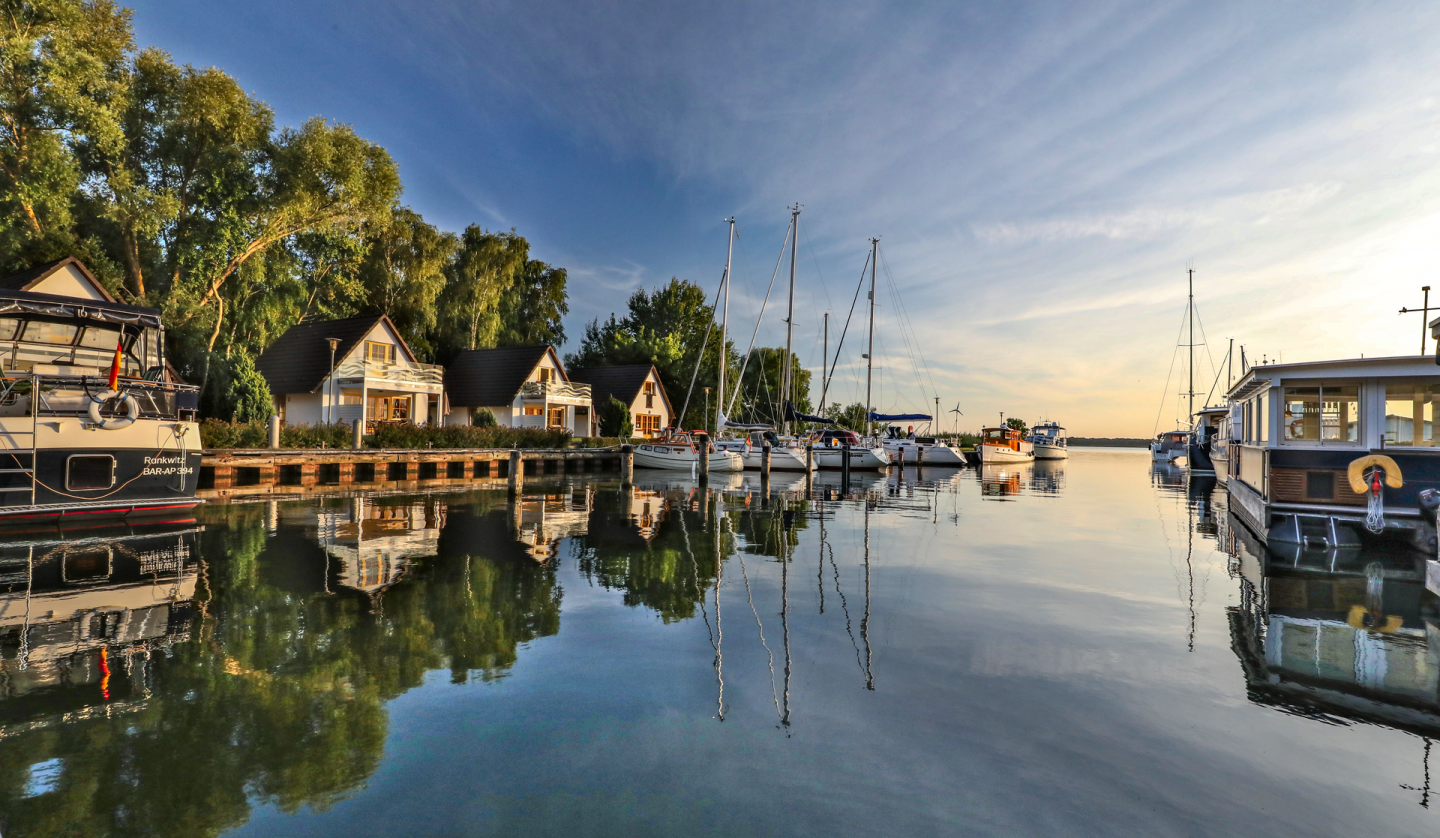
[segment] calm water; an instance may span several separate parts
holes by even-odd
[[[494,491],[205,506],[194,524],[5,547],[0,558],[0,835],[598,835],[1117,834],[1416,835],[1440,832],[1440,812],[1430,808],[1427,737],[1438,737],[1436,608],[1409,556],[1315,553],[1265,556],[1226,515],[1222,491],[1150,462],[1145,451],[1077,451],[1069,463],[863,478],[841,499],[836,478],[822,477],[829,499],[802,501],[777,479],[767,501],[755,481],[710,496],[643,472],[633,493],[597,480],[534,487],[518,507]]]

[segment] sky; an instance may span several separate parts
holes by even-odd
[[[745,350],[786,234],[790,205],[801,204],[793,341],[802,362],[819,373],[824,312],[829,311],[833,354],[874,236],[880,238],[873,403],[878,411],[932,411],[938,395],[945,428],[975,429],[1007,416],[1056,419],[1077,436],[1147,436],[1182,419],[1187,271],[1193,268],[1198,321],[1195,390],[1223,392],[1230,339],[1251,359],[1295,361],[1418,353],[1422,316],[1397,311],[1418,306],[1440,263],[1440,4],[1287,2],[801,2],[779,3],[555,2],[231,2],[131,2],[138,42],[168,50],[178,62],[224,68],[290,126],[316,115],[351,125],[399,161],[407,203],[441,228],[515,229],[531,241],[532,255],[570,272],[569,351],[590,320],[624,310],[629,293],[681,276],[715,292],[725,264],[727,216],[736,216],[738,235],[730,309],[731,338]],[[865,296],[862,292],[839,356],[830,401],[864,401]],[[783,345],[787,255],[756,345]]]

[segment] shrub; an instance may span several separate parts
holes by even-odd
[[[381,425],[372,437],[375,447],[386,449],[461,448],[566,448],[570,441],[570,432],[562,430],[467,426],[439,426]]]
[[[628,405],[612,395],[598,410],[598,420],[601,437],[615,437],[628,438],[633,435],[633,426]]]
[[[265,446],[267,440],[267,429],[263,424],[251,422],[241,423],[206,418],[200,424],[200,435],[203,448],[211,449],[256,448]]]
[[[208,449],[263,448],[268,445],[268,424],[263,422],[229,422],[213,419],[204,419],[200,425],[202,446]],[[280,442],[281,448],[348,448],[351,440],[349,425],[341,423],[309,425],[305,424],[282,425]]]
[[[492,411],[487,408],[481,408],[472,415],[472,425],[476,427],[496,427],[498,423]]]
[[[232,404],[235,419],[242,423],[267,422],[274,410],[273,396],[266,380],[256,369],[253,361],[247,353],[241,352],[230,362],[228,400]]]
[[[319,449],[317,448],[348,449],[351,445],[351,425],[341,422],[326,424],[310,424],[282,425],[280,437],[281,448]]]

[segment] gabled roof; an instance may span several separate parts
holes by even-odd
[[[653,364],[632,364],[571,370],[570,377],[573,382],[590,384],[592,389],[592,402],[598,410],[612,396],[630,406],[639,395],[643,384],[653,370],[659,393],[668,413],[673,417],[674,413],[658,372]]]
[[[484,407],[511,405],[526,380],[547,354],[552,356],[562,378],[567,381],[571,380],[551,346],[543,344],[462,351],[446,369],[445,386],[451,405],[465,407]]]
[[[274,394],[313,393],[329,374],[331,362],[328,338],[338,338],[340,342],[334,356],[338,366],[378,323],[386,324],[407,357],[414,363],[415,358],[405,341],[386,315],[368,315],[344,319],[307,322],[291,327],[256,360],[256,368],[265,378]]]
[[[71,256],[36,266],[24,271],[0,277],[0,289],[15,291],[34,291],[36,286],[53,274],[68,266],[74,266],[106,301],[113,303],[118,302],[104,288],[77,258]]]

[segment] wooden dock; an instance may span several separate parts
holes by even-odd
[[[621,452],[613,449],[405,449],[401,450],[287,449],[211,449],[203,451],[198,496],[206,498],[275,493],[305,493],[325,487],[362,488],[419,488],[468,482],[510,485],[511,456],[517,454],[523,470],[519,477],[620,470]]]

